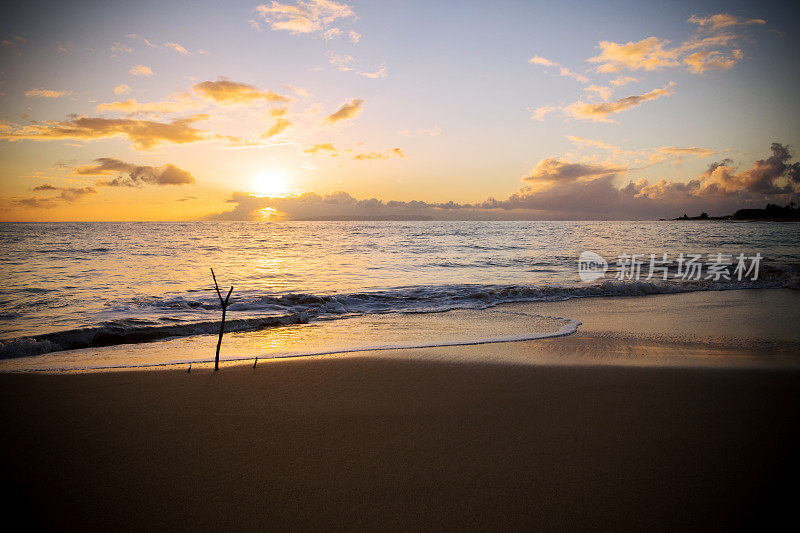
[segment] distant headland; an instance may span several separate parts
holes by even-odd
[[[793,201],[785,206],[769,203],[762,209],[741,209],[730,215],[716,217],[712,217],[704,212],[698,216],[690,217],[686,214],[671,220],[759,220],[782,221],[800,221],[800,209]]]

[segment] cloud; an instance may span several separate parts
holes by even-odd
[[[129,73],[138,76],[143,76],[148,77],[153,75],[153,71],[149,67],[142,65],[136,65],[129,70]]]
[[[58,191],[60,195],[56,198],[28,197],[14,201],[13,203],[22,207],[35,209],[52,208],[57,207],[65,202],[70,203],[76,201],[85,196],[96,194],[99,192],[94,188],[89,186],[81,187],[68,187],[60,188],[47,184],[34,188],[34,191],[41,192],[49,192]]]
[[[327,35],[328,38],[340,35],[342,32],[338,27],[330,26],[340,19],[355,19],[356,16],[351,6],[330,0],[298,0],[292,4],[273,1],[257,6],[255,10],[260,18],[268,24],[272,30],[281,31],[288,31],[295,34],[310,34]],[[350,32],[359,36],[354,39],[353,35],[349,35],[351,41],[356,42],[360,39],[360,35]]]
[[[800,163],[790,163],[791,155],[787,147],[774,142],[771,147],[772,155],[765,159],[757,161],[748,169],[738,172],[730,160],[714,163],[700,176],[687,182],[662,180],[652,183],[643,178],[618,187],[613,184],[617,174],[600,175],[594,179],[564,179],[542,190],[524,188],[507,199],[483,204],[506,209],[522,209],[545,210],[560,217],[571,218],[577,214],[587,218],[645,218],[674,217],[684,212],[708,211],[718,215],[727,214],[744,207],[762,207],[767,201],[788,202],[800,193]],[[676,150],[696,153],[704,149],[688,148]],[[676,151],[675,147],[665,147],[669,150]]]
[[[88,195],[97,194],[98,191],[92,187],[88,186],[84,187],[68,187],[60,189],[60,198],[68,202],[72,202],[77,200],[83,197]]]
[[[270,102],[288,102],[289,98],[268,90],[262,90],[252,85],[228,80],[221,78],[216,81],[207,81],[195,84],[192,88],[195,92],[220,104],[234,104],[254,102],[260,100]]]
[[[376,152],[360,153],[353,156],[353,159],[358,160],[366,160],[387,159],[393,157],[405,158],[406,156],[404,152],[400,148],[396,147],[382,152]]]
[[[698,147],[686,147],[668,146],[657,148],[653,150],[637,151],[624,150],[619,146],[615,145],[596,139],[590,139],[569,135],[565,137],[580,148],[589,147],[607,151],[616,156],[627,164],[643,162],[649,156],[646,167],[662,163],[668,160],[676,164],[680,163],[684,157],[690,156],[698,158],[705,158],[717,153],[719,151]],[[626,156],[634,156],[633,159]]]
[[[583,138],[576,136],[566,136],[568,140],[580,146],[589,146],[597,148],[614,152],[623,152],[619,146],[613,145],[600,140]]]
[[[582,83],[588,83],[589,80],[584,76],[569,69],[569,68],[562,66],[558,63],[540,56],[535,56],[529,59],[529,63],[546,67],[558,67],[560,76],[570,77]]]
[[[186,113],[207,107],[209,103],[224,106],[250,104],[259,102],[276,103],[290,102],[290,98],[268,90],[262,90],[254,86],[221,78],[216,81],[208,81],[197,83],[188,90],[173,94],[163,100],[152,102],[139,102],[135,99],[100,104],[96,107],[98,111],[116,111],[126,113],[130,115],[143,114],[157,114]]]
[[[741,191],[760,194],[779,194],[796,193],[800,191],[800,162],[788,163],[792,156],[788,147],[779,143],[772,143],[770,148],[773,154],[767,158],[756,161],[751,168],[737,173],[730,160],[724,160],[720,163],[713,163],[700,178],[701,185],[698,189],[700,194],[727,194],[736,193]]]
[[[697,15],[691,15],[687,20],[688,23],[696,24],[703,28],[711,31],[715,31],[737,25],[765,25],[766,21],[759,19],[741,19],[727,13],[722,13],[705,17],[701,17]]]
[[[137,39],[143,41],[148,47],[153,48],[158,48],[158,46],[147,39],[137,34],[127,34],[126,37],[130,39]]]
[[[686,65],[689,71],[696,74],[701,74],[707,70],[726,70],[732,68],[744,56],[740,49],[725,51],[710,48],[731,46],[742,37],[733,31],[734,26],[754,25],[762,25],[766,22],[761,19],[740,19],[727,13],[723,13],[702,17],[693,14],[686,22],[698,25],[698,30],[687,40],[675,47],[668,47],[670,41],[651,36],[639,41],[633,41],[623,44],[602,40],[598,45],[601,53],[587,60],[598,64],[597,71],[603,73],[619,72],[623,70],[638,70],[653,71]]]
[[[433,128],[427,129],[419,129],[415,131],[410,131],[406,129],[398,131],[400,135],[407,136],[439,136],[442,132],[442,128],[438,126],[434,126]]]
[[[5,129],[0,129],[0,139],[13,141],[25,139],[34,140],[60,140],[69,139],[85,141],[114,137],[127,137],[132,143],[133,148],[139,150],[149,150],[166,141],[179,144],[198,142],[208,138],[207,132],[193,128],[191,125],[195,122],[207,119],[208,115],[195,115],[190,117],[176,120],[166,123],[145,120],[123,119],[110,119],[80,116],[61,122],[45,122],[25,126],[10,125]]]
[[[176,52],[182,55],[191,55],[191,53],[185,48],[179,44],[172,42],[166,42],[163,46]]]
[[[127,94],[130,92],[130,88],[128,85],[124,84],[120,84],[113,89],[113,92],[118,95]]]
[[[550,67],[558,66],[558,63],[552,61],[540,56],[535,56],[529,59],[529,63],[543,66]]]
[[[44,98],[59,98],[67,94],[65,91],[48,90],[48,89],[35,88],[25,92],[25,96],[29,98],[31,97]]]
[[[311,147],[304,150],[304,153],[315,154],[322,152],[329,152],[332,157],[338,155],[337,151],[333,144],[329,143],[324,143],[322,144],[316,144]]]
[[[234,206],[232,210],[208,215],[208,219],[227,220],[248,220],[262,218],[265,209],[274,210],[279,218],[298,220],[329,219],[367,220],[372,219],[550,219],[572,220],[595,219],[648,219],[674,217],[686,212],[698,213],[704,211],[719,215],[727,214],[744,207],[762,207],[766,201],[785,202],[797,197],[800,186],[800,163],[790,163],[791,156],[786,146],[776,143],[771,146],[772,155],[753,164],[749,169],[737,172],[729,160],[714,164],[698,178],[685,182],[660,180],[654,183],[642,178],[617,187],[614,182],[631,171],[625,167],[593,162],[573,162],[550,158],[541,160],[526,178],[520,190],[503,200],[491,199],[475,204],[387,201],[374,198],[358,200],[342,190],[324,196],[312,193],[282,198],[268,198],[254,197],[244,192],[234,192],[226,202]]]
[[[656,149],[649,159],[648,164],[651,165],[659,164],[670,159],[675,164],[680,164],[685,156],[692,156],[699,159],[708,157],[719,152],[699,147],[685,147],[667,146]]]
[[[114,42],[110,49],[112,53],[112,57],[122,53],[131,53],[132,49],[126,45],[122,43],[118,42]]]
[[[283,117],[277,117],[273,125],[261,136],[264,138],[270,138],[277,135],[281,133],[291,126],[291,122]]]
[[[329,63],[335,66],[339,71],[348,72],[353,72],[359,75],[372,79],[383,79],[387,77],[387,71],[384,65],[380,65],[378,69],[374,72],[364,72],[355,68],[355,61],[353,57],[349,55],[341,55],[337,54],[332,51],[328,51],[327,54]]]
[[[619,99],[613,102],[593,103],[588,103],[581,101],[576,102],[562,109],[566,115],[582,120],[589,120],[597,122],[615,122],[607,116],[615,114],[640,105],[644,102],[672,94],[674,84],[670,83],[662,88],[653,90],[647,93],[640,95],[634,95]]]
[[[99,104],[96,108],[99,111],[115,111],[127,113],[132,115],[139,114],[167,114],[171,113],[186,112],[203,106],[196,101],[191,99],[187,93],[180,93],[162,101],[150,102],[139,102],[133,98],[123,101]]]
[[[387,72],[385,66],[381,65],[377,71],[371,73],[367,72],[359,72],[360,75],[371,79],[383,79],[387,77]]]
[[[27,39],[17,35],[12,37],[12,38],[0,40],[0,44],[4,47],[15,48],[20,44],[24,44],[27,43]]]
[[[337,54],[332,51],[328,51],[327,54],[329,59],[329,63],[337,67],[341,71],[350,71],[354,70],[353,65],[355,61],[353,57],[349,55],[341,55]]]
[[[188,172],[170,163],[160,167],[145,166],[128,163],[115,158],[106,157],[95,159],[95,165],[80,166],[72,169],[72,174],[84,176],[105,176],[117,174],[115,178],[111,180],[101,179],[97,181],[97,186],[124,187],[140,187],[146,184],[153,185],[181,185],[195,183],[195,178]]]
[[[448,218],[467,211],[471,206],[453,203],[439,204],[417,201],[404,202],[398,201],[384,201],[374,198],[359,200],[342,191],[337,191],[324,196],[313,193],[306,193],[298,196],[281,198],[255,197],[245,192],[235,191],[226,202],[235,205],[232,210],[208,215],[206,219],[217,220],[256,220],[262,218],[263,210],[268,208],[277,211],[282,218],[293,220],[326,220],[347,219],[351,220]]]
[[[630,76],[619,76],[609,81],[610,85],[617,87],[626,85],[630,83],[634,83],[639,81],[638,79]]]
[[[608,100],[612,94],[612,90],[610,87],[591,85],[583,89],[585,91],[591,93],[595,93],[599,97],[604,100]]]
[[[559,67],[559,72],[561,76],[570,77],[582,83],[587,83],[589,82],[588,78],[569,69],[564,66]]]
[[[360,115],[363,109],[364,100],[358,99],[353,99],[353,100],[342,105],[338,110],[327,117],[326,121],[329,126],[341,121],[353,119]]]
[[[32,197],[22,198],[11,203],[22,207],[32,209],[38,209],[55,208],[61,204],[56,200],[48,198]]]
[[[348,32],[348,36],[349,40],[353,43],[358,43],[360,40],[362,36],[360,33],[351,30],[351,31]]]
[[[533,120],[543,121],[546,115],[550,113],[559,109],[560,108],[549,105],[545,105],[532,110],[528,109],[533,113],[531,117]]]
[[[701,158],[707,157],[718,152],[709,149],[697,147],[684,147],[686,148],[671,146],[658,148],[657,151],[665,154],[681,156],[688,155],[692,155]]]
[[[597,44],[601,50],[600,54],[587,60],[593,63],[599,63],[598,72],[611,73],[618,72],[625,69],[632,70],[642,69],[648,71],[658,70],[668,67],[680,66],[677,60],[678,50],[667,50],[663,48],[670,42],[656,37],[649,37],[637,42],[632,41],[624,44],[620,44],[608,41],[601,41]]]
[[[715,51],[701,51],[686,56],[683,60],[688,67],[690,72],[700,74],[707,70],[726,70],[732,68],[743,56],[742,50],[736,49],[729,56],[725,56],[721,52]]]
[[[616,165],[600,163],[571,163],[552,158],[547,158],[540,161],[527,177],[522,180],[531,183],[534,188],[538,190],[551,187],[560,184],[582,180],[589,180],[616,175],[627,171],[626,167]]]

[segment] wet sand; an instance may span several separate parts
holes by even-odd
[[[405,353],[275,361],[223,369],[216,374],[207,370],[50,375],[0,374],[0,412],[2,416],[2,481],[12,496],[3,502],[24,524],[69,529],[296,529],[428,529],[492,528],[565,530],[584,529],[662,530],[682,528],[724,530],[763,525],[781,515],[792,516],[799,470],[800,372],[791,368],[635,367],[620,365],[544,365],[486,364],[436,360],[436,350]],[[597,350],[626,349],[626,341],[567,338],[449,349],[453,352],[512,350],[550,351],[561,355],[594,344]]]

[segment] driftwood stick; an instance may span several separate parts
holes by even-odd
[[[256,357],[254,363],[253,368],[256,368],[257,363],[258,359],[258,357]]]
[[[188,368],[187,373],[190,373],[191,371],[192,364],[190,363]]]
[[[211,268],[212,277],[214,281],[216,290],[221,304],[222,312],[222,316],[215,358],[215,365],[214,370],[217,371],[219,367],[219,356],[225,325],[226,311],[232,291],[235,287],[231,286],[227,296],[223,299],[217,283],[213,268]]]

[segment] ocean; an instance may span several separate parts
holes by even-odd
[[[504,329],[497,313],[489,326],[475,312],[514,302],[545,302],[604,296],[631,296],[731,289],[797,287],[800,268],[800,223],[678,221],[508,222],[357,222],[0,223],[0,267],[4,282],[0,288],[0,359],[39,358],[47,354],[72,354],[70,361],[79,366],[102,365],[99,348],[116,345],[130,352],[124,364],[135,365],[147,348],[182,341],[192,349],[178,357],[175,350],[158,350],[160,359],[148,356],[146,364],[198,359],[198,343],[214,344],[221,311],[209,269],[213,267],[223,292],[234,286],[226,323],[228,333],[271,332],[270,354],[304,347],[311,353],[351,349],[354,324],[366,331],[373,346],[436,345],[444,334],[450,344],[567,335],[579,326],[568,317],[530,316],[523,332],[516,321]],[[581,281],[577,258],[588,250],[607,260],[608,269],[595,280]],[[326,325],[327,333],[309,345],[286,337],[309,338],[291,325]],[[678,258],[693,254],[705,269],[688,277]],[[652,254],[668,268],[648,277]],[[750,268],[758,253],[757,269],[735,271],[740,253]],[[709,266],[718,256],[728,265],[721,277]],[[641,263],[638,277],[624,258],[635,255]]]

